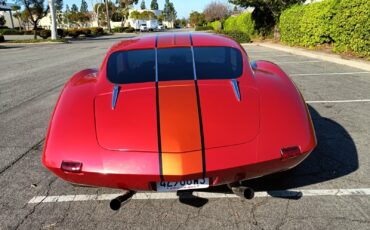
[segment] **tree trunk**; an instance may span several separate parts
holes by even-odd
[[[34,33],[34,38],[36,41],[37,37],[37,25],[35,22],[33,27]]]

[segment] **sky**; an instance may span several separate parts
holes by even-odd
[[[174,4],[174,6],[177,12],[177,17],[180,18],[184,18],[182,17],[188,18],[191,11],[197,11],[202,12],[205,7],[208,4],[216,0],[169,0]],[[64,0],[64,4],[68,4],[71,7],[72,4],[76,4],[79,8],[81,4],[81,0]],[[89,6],[90,11],[92,8],[92,1],[94,5],[96,2],[100,2],[102,0],[86,0]],[[159,9],[162,10],[164,6],[165,0],[158,0]],[[150,9],[150,6],[151,0],[146,0],[146,7]],[[134,7],[138,9],[140,8],[140,6],[141,0],[139,0],[139,3]],[[229,1],[225,0],[217,0],[219,2],[223,2],[227,3]]]

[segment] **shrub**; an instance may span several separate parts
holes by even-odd
[[[3,42],[5,42],[5,39],[3,35],[0,35],[0,43]]]
[[[101,27],[92,27],[91,29],[90,27],[91,33],[91,35],[96,36],[105,34],[104,33],[104,29]]]
[[[22,34],[27,35],[33,35],[34,34],[33,30],[27,30],[22,32],[24,33]]]
[[[57,36],[61,38],[65,38],[63,37],[67,36],[67,34],[65,30],[63,29],[58,28],[57,31]]]
[[[252,14],[247,12],[248,13],[244,13],[237,16],[232,16],[226,19],[224,23],[224,31],[228,32],[232,32],[237,31],[243,32],[249,35],[250,37],[255,31],[255,24],[252,18]]]
[[[0,29],[0,34],[7,35],[23,35],[23,32],[22,32],[18,30],[6,28],[4,29]]]
[[[79,29],[79,33],[86,36],[86,37],[91,36],[91,29],[89,28],[81,28],[83,29]]]
[[[331,31],[331,36],[334,41],[334,51],[343,52],[353,52],[360,56],[370,56],[370,17],[369,19],[370,11],[370,5],[368,0],[342,0],[335,9],[336,14],[333,19]]]
[[[240,43],[247,43],[251,42],[251,40],[250,35],[244,32],[240,31],[236,31],[238,30],[234,31],[227,31],[226,33],[226,30],[223,34],[234,39],[235,40]]]
[[[80,37],[78,36],[82,33],[81,32],[79,29],[72,29],[68,30],[68,35],[73,38],[75,38]]]
[[[224,23],[223,28],[225,32],[231,31],[235,31],[236,29],[236,24],[237,16],[230,16],[230,17],[226,19]]]
[[[196,26],[195,29],[195,31],[202,31],[213,30],[213,27],[209,26]]]
[[[135,30],[133,27],[130,27],[126,28],[124,32],[128,33],[132,33],[136,31]]]
[[[304,12],[304,7],[306,6],[300,5],[296,5],[284,11],[283,12],[280,17],[280,21],[278,26],[279,28],[281,41],[289,45],[299,45],[301,44],[301,40],[303,36],[303,32],[301,30],[301,23]]]
[[[222,25],[221,21],[217,21],[219,20],[212,22],[208,23],[207,27],[208,26],[212,27],[214,31],[222,31]]]
[[[42,31],[38,31],[38,36],[43,37],[41,38],[46,39],[50,37],[51,35],[51,31],[49,30],[40,30]]]
[[[333,10],[337,0],[325,0],[321,2],[312,3],[305,6],[304,13],[302,17],[300,22],[302,35],[303,35],[300,43],[304,46],[309,47],[313,47],[317,45],[327,43],[331,43],[332,41],[330,34],[330,26],[332,23],[332,19],[334,15],[334,11]]]
[[[119,33],[126,32],[124,31],[128,28],[126,27],[116,27],[111,30],[115,33]]]
[[[370,12],[370,5],[367,0],[323,0],[325,1],[304,5],[296,5],[282,12],[280,19],[279,25],[281,40],[288,45],[298,45],[308,47],[313,47],[322,44],[332,43],[334,46],[334,51],[343,52],[352,52],[360,56],[370,56],[370,22],[369,18]]]

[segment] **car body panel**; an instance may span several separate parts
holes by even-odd
[[[133,190],[155,190],[156,181],[178,181],[208,177],[212,186],[258,177],[289,169],[303,161],[316,146],[316,137],[307,107],[298,89],[285,73],[275,64],[260,60],[253,70],[249,64],[249,59],[243,48],[236,42],[226,37],[200,33],[186,34],[150,36],[129,39],[119,42],[108,51],[99,70],[88,69],[76,73],[66,84],[59,98],[52,116],[46,138],[42,161],[47,168],[58,176],[70,182],[81,184]],[[235,79],[213,80],[195,80],[122,84],[120,88],[116,106],[112,108],[112,95],[115,85],[108,80],[106,66],[109,56],[113,53],[127,50],[184,47],[216,46],[232,47],[242,52],[243,64],[243,74]],[[73,173],[62,171],[61,166],[63,161],[82,162],[81,172]],[[296,157],[282,159],[282,149],[293,146],[298,147],[300,152]],[[236,94],[236,90],[240,92],[240,101]]]

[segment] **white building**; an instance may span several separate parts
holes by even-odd
[[[0,15],[4,16],[4,18],[6,22],[4,26],[6,26],[10,28],[19,27],[19,23],[17,19],[14,17],[11,9],[13,5],[14,4],[1,4],[0,7]]]

